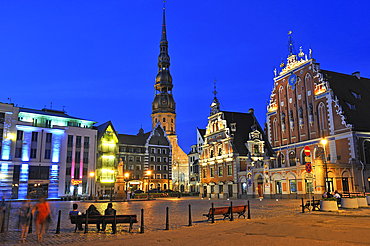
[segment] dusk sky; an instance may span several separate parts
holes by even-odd
[[[64,108],[69,115],[98,122],[98,125],[110,120],[118,133],[137,134],[142,124],[145,133],[151,130],[151,108],[155,93],[154,84],[158,70],[157,66],[162,23],[162,0],[112,1],[0,1],[0,78],[1,84],[0,101],[4,103],[11,102],[18,106],[39,109],[46,107],[60,110]],[[263,125],[266,119],[266,103],[273,87],[274,67],[280,69],[281,59],[287,57],[288,33],[291,29],[296,52],[301,45],[306,54],[311,46],[313,56],[323,69],[349,74],[359,70],[362,77],[370,78],[370,5],[368,1],[231,1],[211,0],[191,1],[167,0],[166,5],[167,38],[169,43],[170,69],[174,86],[173,93],[176,104],[176,130],[180,146],[187,154],[190,150],[190,145],[196,143],[196,127],[205,128],[213,96],[213,81],[216,77],[218,96],[223,111],[246,112],[253,107],[259,123]]]

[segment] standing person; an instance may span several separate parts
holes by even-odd
[[[37,236],[39,241],[42,242],[42,237],[44,233],[45,227],[45,225],[48,221],[50,217],[50,221],[51,219],[51,212],[48,203],[44,200],[46,199],[42,197],[40,200],[40,201],[35,207],[33,211],[34,214],[35,210],[37,213],[35,221],[36,223],[36,230]]]
[[[22,203],[20,209],[20,225],[22,230],[21,235],[21,241],[24,243],[25,238],[26,240],[29,224],[30,219],[31,207],[29,197],[27,197],[27,200],[22,201]]]

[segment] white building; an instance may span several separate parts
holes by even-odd
[[[91,126],[96,122],[76,118],[68,115],[63,111],[48,109],[39,110],[16,107],[12,104],[6,104],[0,103],[0,134],[1,138],[0,181],[0,195],[14,199],[24,199],[27,195],[34,199],[43,196],[50,198],[56,198],[68,194],[88,194],[88,173],[95,170],[95,154],[96,132]]]

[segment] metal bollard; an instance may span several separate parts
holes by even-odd
[[[4,233],[5,225],[5,210],[3,210],[2,224],[1,229],[1,233]]]
[[[233,204],[231,200],[230,204],[231,202],[230,211],[231,214],[230,221],[233,221],[234,220],[233,215]]]
[[[211,223],[214,223],[214,203],[212,203],[212,215],[211,213],[212,218]]]
[[[89,213],[88,215],[88,210],[86,210],[86,214],[85,227],[84,234],[88,233],[88,217]]]
[[[19,214],[18,227],[18,232],[20,229],[20,224],[21,212],[21,208],[19,208]]]
[[[32,227],[33,215],[31,211],[30,213],[29,228],[28,233],[31,234],[32,232]]]
[[[164,230],[169,230],[169,207],[166,207],[166,229]]]
[[[61,210],[59,210],[57,223],[56,234],[60,234],[60,224],[61,214]]]
[[[304,201],[302,197],[302,213],[304,213]]]
[[[114,218],[112,228],[112,233],[115,234],[116,234],[116,210],[114,210]]]
[[[189,226],[192,226],[192,222],[191,213],[191,204],[189,204]]]
[[[141,209],[141,221],[140,234],[144,233],[144,209]]]
[[[248,215],[247,219],[251,219],[250,212],[250,203],[248,199]]]

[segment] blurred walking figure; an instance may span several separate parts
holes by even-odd
[[[37,236],[39,241],[42,241],[42,237],[44,233],[46,223],[47,223],[50,217],[51,220],[51,214],[50,209],[48,204],[45,200],[45,198],[41,198],[39,203],[36,205],[34,211],[33,209],[33,214],[36,210],[36,220],[35,218],[36,226],[36,230]]]
[[[30,201],[28,197],[27,196],[27,200],[23,201],[22,202],[20,209],[20,225],[22,230],[21,235],[21,241],[24,243],[25,238],[26,240],[29,225],[31,209]]]

